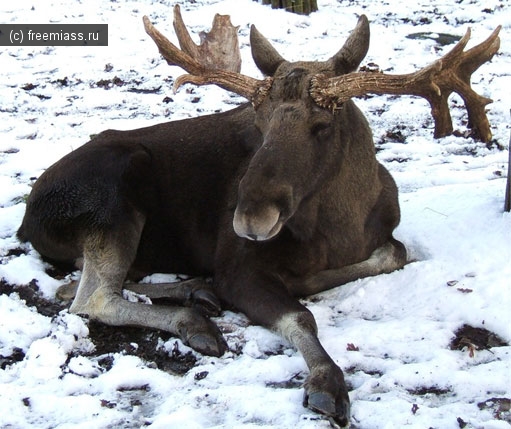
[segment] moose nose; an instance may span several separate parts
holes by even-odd
[[[251,210],[240,210],[238,207],[235,211],[233,222],[233,226],[235,231],[238,236],[254,241],[261,241],[269,239],[275,236],[280,231],[282,224],[280,217],[280,211],[274,206],[272,205],[263,209],[259,208],[255,213]]]

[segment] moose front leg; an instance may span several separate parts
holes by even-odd
[[[97,232],[88,236],[85,241],[83,254],[84,260],[83,272],[74,301],[69,311],[79,314],[86,314],[92,319],[114,326],[137,326],[165,330],[181,338],[184,342],[203,354],[221,356],[226,349],[225,342],[217,326],[195,309],[176,306],[160,306],[129,302],[122,297],[123,284],[130,265],[134,259],[144,221],[141,216],[136,215],[129,221],[120,222],[115,228],[108,231]]]
[[[327,416],[341,427],[348,427],[350,417],[350,401],[342,370],[338,367],[324,349],[317,336],[317,328],[316,323],[312,315],[307,309],[298,312],[291,312],[282,316],[276,324],[276,330],[299,350],[303,356],[309,369],[310,373],[304,385],[304,392],[303,405],[314,411]]]
[[[288,340],[302,355],[309,369],[309,375],[304,385],[304,405],[314,411],[325,415],[339,426],[344,427],[348,425],[350,416],[350,406],[348,392],[341,369],[337,366],[322,346],[318,338],[316,322],[311,312],[295,298],[289,295],[285,286],[278,278],[256,270],[251,270],[244,264],[239,264],[244,268],[236,274],[228,277],[216,276],[216,291],[221,300],[243,312],[253,322],[276,332]]]

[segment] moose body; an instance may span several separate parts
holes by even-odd
[[[56,261],[72,261],[83,258],[83,272],[71,310],[109,324],[146,326],[171,331],[200,352],[220,356],[227,348],[217,326],[193,307],[154,305],[127,302],[120,294],[129,273],[178,272],[198,278],[179,284],[145,285],[140,290],[153,297],[167,296],[185,305],[191,301],[208,310],[218,311],[217,301],[202,277],[213,277],[212,289],[223,305],[243,311],[252,321],[280,333],[301,352],[311,372],[305,385],[304,404],[345,426],[349,421],[349,397],[342,373],[320,344],[313,315],[297,299],[362,277],[395,270],[405,265],[406,255],[403,245],[391,236],[400,219],[396,185],[387,170],[376,161],[371,132],[364,116],[350,100],[334,111],[318,106],[309,95],[311,78],[318,73],[341,74],[356,69],[368,50],[369,28],[364,16],[342,49],[330,61],[287,63],[255,29],[251,40],[254,59],[263,73],[274,77],[268,93],[257,107],[247,104],[227,112],[129,131],[106,131],[54,164],[38,179],[27,202],[26,213],[18,234],[22,240],[29,240],[42,255]]]

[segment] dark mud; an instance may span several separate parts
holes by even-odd
[[[131,327],[114,327],[86,319],[89,330],[89,337],[95,346],[94,352],[88,356],[99,358],[101,366],[107,370],[111,367],[113,360],[112,353],[120,353],[136,356],[146,361],[149,365],[170,373],[181,375],[185,374],[195,366],[197,358],[190,352],[183,353],[176,342],[170,353],[159,345],[172,337],[164,331],[153,330]],[[35,280],[26,285],[14,286],[0,279],[0,295],[16,293],[25,301],[28,307],[35,307],[38,313],[48,317],[54,317],[61,311],[68,308],[69,303],[49,300],[41,296],[39,289]],[[23,360],[25,355],[22,349],[16,347],[10,356],[0,356],[0,366],[3,370],[7,366]]]

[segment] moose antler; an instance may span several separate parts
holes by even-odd
[[[154,27],[147,16],[142,17],[146,33],[153,39],[162,55],[170,65],[177,65],[189,73],[177,78],[174,84],[174,92],[184,83],[192,83],[196,85],[215,84],[227,90],[235,93],[249,100],[257,107],[263,99],[271,86],[271,78],[260,80],[243,75],[231,67],[225,70],[223,61],[216,61],[224,54],[207,55],[208,60],[203,56],[197,54],[197,50],[190,45],[190,39],[181,17],[179,6],[175,5],[174,10],[175,19],[174,24],[177,33],[179,27],[180,43],[184,50],[179,49]],[[217,40],[214,45],[214,49],[209,49],[209,53],[213,50],[224,51],[222,43]],[[231,25],[229,17],[220,19],[218,25]],[[235,47],[239,51],[238,42]],[[219,34],[226,34],[220,30]]]
[[[315,75],[311,80],[310,95],[318,105],[333,110],[351,98],[369,94],[382,94],[415,95],[427,99],[430,105],[435,124],[434,138],[439,138],[453,133],[453,127],[447,99],[454,91],[463,98],[468,114],[468,127],[473,129],[474,137],[486,142],[490,142],[492,135],[484,107],[493,101],[476,93],[470,86],[471,75],[483,64],[491,59],[501,46],[498,35],[502,26],[498,26],[486,41],[464,52],[471,35],[470,29],[451,51],[435,62],[414,73],[398,75],[392,75],[380,73],[358,72],[332,77],[322,74]],[[179,66],[189,73],[177,78],[174,85],[174,92],[185,83],[191,83],[196,85],[215,84],[248,99],[257,108],[264,99],[274,81],[271,77],[260,80],[244,75],[232,70],[224,70],[218,61],[208,62],[202,61],[194,52],[194,48],[186,48],[188,42],[182,43],[183,51],[179,49],[156,29],[145,15],[143,19],[146,31],[155,42],[160,52],[169,64]],[[177,4],[174,9],[176,29],[184,26]],[[184,34],[186,29],[178,31]]]
[[[239,73],[241,69],[241,57],[237,33],[239,26],[233,26],[230,20],[230,16],[217,14],[214,17],[212,27],[210,32],[200,32],[199,35],[201,41],[200,45],[196,45],[193,41],[185,25],[181,14],[179,5],[174,5],[174,19],[173,24],[181,49],[188,54],[197,60],[207,68],[214,68],[231,71]]]
[[[473,129],[475,137],[485,142],[489,142],[492,137],[488,120],[485,111],[485,106],[493,101],[476,93],[470,86],[470,80],[472,73],[484,63],[490,60],[498,50],[500,45],[499,35],[500,26],[483,42],[464,53],[464,49],[469,40],[471,33],[469,28],[465,35],[451,51],[435,62],[414,73],[399,75],[391,75],[379,73],[357,72],[330,78],[323,75],[317,75],[312,79],[310,93],[314,100],[321,106],[334,109],[350,98],[360,96],[371,93],[376,94],[403,94],[420,96],[428,100],[430,104],[435,124],[434,138],[438,138],[451,134],[453,130],[452,121],[448,105],[448,98],[452,92],[456,92],[463,98],[469,117],[468,126]]]

